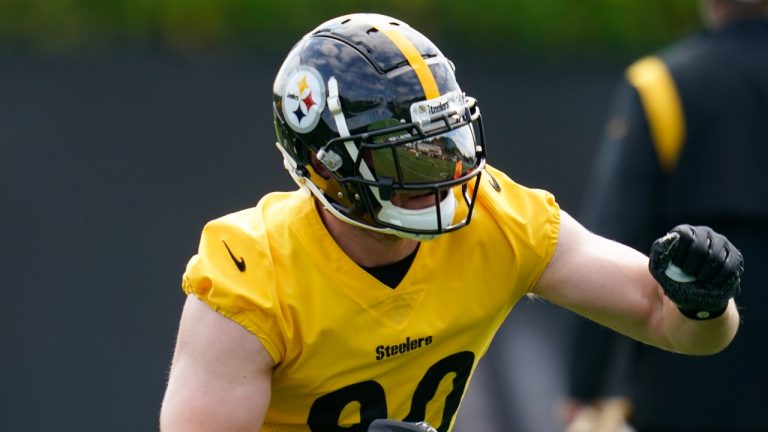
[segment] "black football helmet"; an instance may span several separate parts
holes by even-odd
[[[327,21],[306,35],[293,47],[281,67],[274,83],[274,119],[278,147],[284,157],[285,166],[298,184],[309,191],[334,215],[349,223],[373,230],[422,240],[463,227],[470,222],[485,158],[484,141],[480,113],[475,100],[464,95],[457,82],[453,65],[431,41],[402,21],[378,14],[352,14]]]

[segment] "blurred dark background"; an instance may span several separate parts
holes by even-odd
[[[576,213],[615,83],[629,60],[693,29],[698,22],[693,0],[582,0],[366,1],[116,0],[6,0],[0,4],[0,221],[3,239],[0,254],[4,300],[0,304],[0,430],[131,431],[156,430],[157,417],[183,299],[179,280],[187,260],[195,251],[201,227],[209,219],[251,205],[269,190],[294,188],[275,149],[271,115],[271,84],[283,57],[298,38],[324,20],[349,11],[374,11],[402,18],[434,40],[455,63],[464,90],[479,100],[487,130],[490,162],[524,184],[553,191],[565,209]]]

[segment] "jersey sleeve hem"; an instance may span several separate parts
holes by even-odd
[[[553,195],[547,193],[546,203],[553,209],[547,226],[549,230],[549,237],[544,248],[543,261],[543,265],[538,268],[536,273],[533,278],[533,282],[528,289],[528,294],[532,293],[536,285],[537,284],[552,258],[556,249],[558,243],[559,237],[561,218],[561,210]]]
[[[257,337],[260,341],[272,359],[275,364],[279,363],[281,359],[280,351],[268,336],[270,334],[263,327],[248,318],[244,313],[233,311],[223,308],[210,300],[206,297],[185,286],[183,289],[187,295],[194,295],[201,301],[210,307],[210,308],[224,317],[238,324]]]

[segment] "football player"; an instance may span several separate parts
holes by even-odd
[[[198,253],[189,261],[181,284],[187,296],[161,416],[162,431],[366,431],[376,419],[391,419],[414,425],[430,425],[442,432],[450,430],[469,378],[505,317],[522,296],[536,295],[658,348],[689,354],[713,354],[725,348],[733,338],[740,320],[732,298],[739,285],[742,259],[739,251],[722,236],[705,227],[679,226],[652,245],[650,261],[644,254],[589,232],[559,207],[551,193],[522,186],[488,164],[479,104],[460,90],[454,66],[429,39],[400,20],[375,14],[352,14],[325,22],[302,38],[289,53],[275,79],[273,107],[278,151],[300,190],[267,194],[256,206],[209,222],[203,230]]]

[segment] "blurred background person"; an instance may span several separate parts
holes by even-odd
[[[739,299],[743,323],[734,343],[721,354],[705,358],[658,352],[587,321],[580,320],[573,342],[569,391],[571,398],[563,411],[571,432],[637,430],[641,432],[670,431],[767,431],[768,423],[768,294],[764,286],[768,280],[768,163],[768,2],[759,0],[701,0],[700,7],[706,29],[631,65],[621,81],[596,165],[594,178],[586,193],[584,220],[587,226],[598,233],[645,251],[657,229],[687,220],[709,226],[731,238],[749,259],[745,264],[743,295]]]

